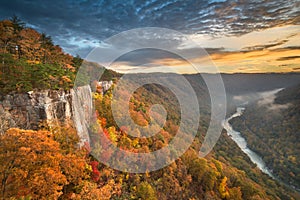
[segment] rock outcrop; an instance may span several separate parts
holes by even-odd
[[[72,103],[71,91],[55,90],[44,90],[42,91],[31,91],[27,93],[18,94],[20,93],[6,95],[1,97],[0,104],[0,133],[5,132],[8,128],[12,127],[16,127],[24,129],[31,129],[35,130],[39,128],[39,125],[43,122],[51,123],[57,121],[63,122],[72,119],[72,111],[71,107]]]
[[[36,130],[44,123],[45,123],[51,126],[59,122],[63,123],[72,121],[76,128],[82,144],[85,142],[89,142],[89,136],[88,132],[91,120],[93,116],[93,104],[91,86],[86,85],[68,91],[60,90],[46,90],[38,91],[38,90],[20,94],[18,93],[14,93],[0,97],[0,134],[2,134],[8,129],[14,127]],[[112,81],[108,82],[99,82],[102,94],[106,92],[113,85]]]

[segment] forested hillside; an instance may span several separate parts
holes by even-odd
[[[236,118],[232,120],[234,128],[240,131],[246,138],[250,148],[262,155],[263,159],[276,176],[288,184],[294,185],[295,187],[300,188],[300,162],[299,164],[300,156],[300,142],[299,138],[300,132],[300,85],[292,87],[279,91],[275,99],[268,101],[269,97],[262,99],[251,105],[247,106],[244,114],[240,118]]]
[[[72,88],[78,68],[81,66],[82,60],[79,56],[74,57],[64,52],[60,46],[54,44],[50,36],[45,33],[40,33],[33,29],[26,26],[27,25],[15,16],[8,20],[4,20],[0,21],[0,87],[0,94],[5,94],[12,91],[21,92],[25,92],[34,89],[60,89],[58,88],[68,89]],[[111,71],[107,71],[103,77],[104,80],[111,79],[119,74]]]
[[[1,77],[0,82],[1,93],[6,93],[12,91],[28,91],[34,88],[43,89],[50,88],[54,89],[63,88],[67,89],[71,87],[75,77],[76,69],[81,65],[81,59],[76,57],[75,58],[68,54],[64,53],[58,45],[54,45],[50,36],[48,36],[44,33],[40,33],[33,29],[27,27],[18,17],[14,17],[10,20],[4,20],[0,22],[0,58],[1,62],[0,77]]]
[[[186,153],[170,165],[157,171],[141,174],[130,173],[114,170],[98,161],[91,153],[91,146],[87,143],[80,148],[78,144],[79,140],[72,121],[50,126],[45,122],[40,124],[39,130],[23,130],[16,128],[10,129],[0,136],[0,199],[113,199],[117,200],[134,199],[164,200],[171,199],[208,199],[248,200],[273,199],[298,199],[299,195],[284,187],[260,172],[226,135],[222,136],[214,151],[204,158],[199,158],[198,152],[210,119],[209,102],[209,97],[204,83],[193,82],[193,77],[187,76],[195,90],[201,103],[202,114],[200,123],[199,132],[193,143]],[[59,46],[53,44],[50,37],[28,27],[15,17],[10,20],[4,20],[0,22],[1,62],[0,91],[2,95],[13,92],[27,92],[34,89],[71,89],[77,71],[82,62],[81,58],[72,56],[63,52]],[[102,126],[102,130],[94,133],[91,137],[107,137],[116,146],[131,152],[140,153],[152,152],[165,146],[172,140],[178,129],[178,124],[180,117],[178,102],[170,90],[155,84],[149,84],[138,89],[130,99],[129,110],[131,118],[139,125],[147,125],[151,123],[149,112],[150,107],[154,104],[161,103],[168,112],[167,120],[162,130],[154,136],[149,138],[130,137],[127,133],[129,127],[118,127],[112,115],[111,106],[114,86],[104,94],[93,91],[93,98],[96,114],[93,119]],[[99,151],[102,158],[108,159],[120,157],[108,151]],[[107,71],[103,78],[107,80],[121,76],[117,72]],[[297,162],[292,153],[288,159]],[[124,89],[124,95],[131,95]],[[114,83],[118,84],[117,78]]]

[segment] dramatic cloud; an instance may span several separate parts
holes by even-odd
[[[78,54],[85,57],[90,50],[96,47],[106,45],[102,42],[107,38],[120,32],[135,28],[146,27],[162,27],[176,30],[190,36],[211,54],[216,57],[226,55],[232,51],[234,56],[237,51],[245,51],[249,52],[263,50],[273,50],[277,48],[296,48],[295,45],[300,45],[299,41],[295,44],[300,25],[300,4],[298,0],[205,0],[201,1],[189,0],[149,0],[145,1],[135,0],[122,1],[98,0],[100,1],[84,0],[73,1],[69,0],[54,1],[30,0],[2,0],[0,7],[0,18],[8,18],[15,14],[19,16],[31,27],[51,35],[56,44],[63,46],[64,50],[74,55]],[[159,54],[144,52],[136,52],[119,60],[128,65],[138,65],[143,62],[145,58],[139,58],[142,53],[149,55],[148,60],[165,60],[174,61],[175,57],[165,53]],[[169,49],[180,49],[191,54],[198,49],[179,39]],[[248,37],[243,36],[280,27],[288,27],[292,33],[288,32],[281,32],[276,39],[273,32],[262,36],[258,33]],[[294,55],[285,55],[274,59],[278,62],[286,58],[293,62]],[[293,64],[288,68],[295,69],[299,67]],[[273,35],[270,42],[268,35]],[[239,66],[240,70],[246,66]]]
[[[289,56],[285,57],[282,57],[276,60],[279,61],[292,60],[296,59],[300,59],[300,56]]]
[[[79,37],[85,40],[102,40],[121,31],[139,27],[152,26],[169,28],[190,33],[217,35],[238,35],[248,33],[254,30],[258,30],[285,24],[299,24],[300,20],[299,2],[296,0],[277,0],[271,1],[239,0],[215,0],[201,1],[187,0],[183,1],[165,0],[155,0],[141,1],[137,0],[125,1],[111,1],[107,0],[99,1],[84,0],[74,1],[46,1],[38,0],[34,1],[26,0],[2,0],[0,12],[2,17],[8,17],[17,14],[41,30],[48,33],[53,36],[57,42],[62,42],[64,46],[69,46],[68,41],[77,41]],[[78,46],[83,48],[94,47],[88,42],[80,41]],[[80,43],[84,43],[83,47]]]

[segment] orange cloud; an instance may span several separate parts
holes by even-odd
[[[199,67],[196,69],[186,60],[178,58],[159,58],[151,60],[152,70],[158,72],[172,72],[172,70],[179,73],[196,73],[200,72],[215,73],[217,72],[212,65],[217,66],[219,72],[224,73],[268,73],[272,72],[277,73],[296,72],[300,72],[300,25],[288,25],[286,26],[276,27],[259,31],[255,31],[238,37],[208,38],[203,35],[192,35],[188,36],[196,43],[193,43],[188,40],[180,45],[179,49],[183,51],[188,50],[199,50],[199,46],[206,47],[209,51],[210,55],[199,57],[197,57],[197,52],[188,59]],[[130,64],[129,62],[122,66],[126,68],[130,68]],[[141,72],[143,69],[141,65],[141,67]]]

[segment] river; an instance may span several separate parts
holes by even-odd
[[[236,113],[235,113],[231,116],[225,120],[223,122],[223,126],[227,133],[232,139],[239,147],[250,159],[253,163],[255,163],[260,170],[274,179],[276,179],[274,177],[268,168],[267,168],[265,163],[260,156],[249,148],[247,147],[247,143],[245,139],[246,138],[243,138],[241,134],[233,129],[229,122],[232,119],[236,117],[238,117],[242,115],[245,108],[241,107],[238,107]]]

